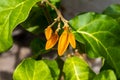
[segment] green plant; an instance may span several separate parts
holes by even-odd
[[[11,35],[14,28],[18,25],[22,26],[24,28],[30,32],[38,36],[31,42],[31,47],[33,51],[33,56],[30,58],[25,59],[19,64],[14,72],[13,79],[14,80],[58,80],[62,78],[60,77],[64,77],[64,80],[119,80],[120,78],[120,57],[119,59],[120,53],[120,41],[119,37],[120,31],[120,6],[119,4],[115,4],[111,5],[100,14],[98,14],[94,12],[89,12],[80,14],[68,21],[62,16],[60,11],[56,8],[60,6],[59,5],[60,0],[11,0],[1,0],[0,3],[0,52],[3,52],[7,50],[12,46],[13,42],[12,37]],[[102,68],[99,74],[95,74],[91,69],[86,61],[82,58],[81,57],[82,51],[86,53],[88,56],[92,58],[96,58],[100,57],[104,59],[103,61]],[[52,60],[43,59],[39,59],[39,56],[42,56],[42,54],[50,54],[51,50],[57,53],[58,50],[58,54],[56,58]],[[69,49],[68,50],[67,54],[63,54],[67,49],[68,46],[72,46],[74,48],[72,49],[74,54],[70,54]],[[46,39],[37,37],[43,35],[44,31]],[[76,49],[78,49],[77,55],[74,51]],[[58,48],[55,46],[58,41]],[[61,58],[61,56],[65,58],[63,61]],[[79,50],[84,49],[81,51]]]

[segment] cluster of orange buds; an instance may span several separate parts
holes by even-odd
[[[58,31],[56,30],[53,34],[53,31],[51,27],[49,25],[45,30],[45,35],[47,40],[45,48],[47,50],[53,47],[57,42],[58,40],[58,55],[61,56],[62,56],[67,49],[67,48],[70,42],[70,45],[74,48],[76,48],[76,43],[74,34],[70,31],[68,26],[64,26],[64,28],[63,26],[64,30],[59,39]]]

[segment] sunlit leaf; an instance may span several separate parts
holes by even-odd
[[[86,52],[90,57],[97,57],[101,56],[105,58],[105,62],[108,62],[106,63],[110,65],[107,67],[111,67],[110,66],[115,69],[116,74],[117,72],[118,77],[120,77],[120,57],[119,59],[120,53],[120,26],[115,19],[111,19],[113,18],[106,16],[108,15],[97,14],[93,12],[88,12],[90,13],[87,13],[79,15],[71,20],[70,21],[69,23],[74,31],[74,33],[76,36],[76,40],[79,42],[84,44],[86,49],[85,53]]]
[[[51,75],[50,69],[49,68],[45,62],[41,60],[42,61],[36,61],[32,59],[28,58],[30,59],[26,59],[21,62],[16,69],[13,76],[13,80],[53,80],[52,76]]]
[[[95,75],[88,65],[83,59],[76,57],[72,57],[68,58],[65,62],[63,69],[63,71],[65,75],[65,80],[92,80]]]
[[[2,52],[6,50],[11,46],[12,46],[12,37],[11,37],[13,29],[20,23],[24,21],[27,17],[32,7],[37,2],[42,0],[1,0],[0,3],[0,52]]]

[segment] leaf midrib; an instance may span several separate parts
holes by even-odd
[[[117,67],[114,63],[114,61],[111,56],[110,57],[108,50],[107,52],[107,48],[105,48],[103,44],[102,45],[102,41],[101,43],[97,38],[90,34],[86,32],[82,31],[77,30],[79,31],[76,32],[87,35],[92,38],[96,41],[97,41],[101,44],[103,48],[106,52],[110,59],[117,72],[119,72],[120,75],[120,73]]]
[[[11,16],[12,11],[10,11],[8,16],[7,17],[7,18],[3,25],[2,24],[3,27],[1,33],[0,31],[0,36],[3,30],[4,32],[5,27],[4,27],[7,23],[9,20],[10,14]],[[25,2],[26,1],[22,2],[14,7],[15,8],[9,8],[2,11],[9,10],[11,9],[12,10],[25,3]],[[19,13],[16,19],[18,18],[21,12],[22,8],[21,8]],[[15,21],[16,21],[16,20],[15,19]],[[9,33],[8,32],[8,34],[9,34]]]
[[[0,12],[12,10],[16,8],[21,5],[23,5],[26,1],[27,0],[23,1],[15,6],[13,7],[7,7],[5,10],[5,7],[2,11],[1,9]]]
[[[29,65],[25,64],[25,71],[27,79],[30,80],[28,72],[28,68],[27,70],[28,67],[27,66]]]
[[[100,19],[102,18],[98,19],[97,18],[93,20],[83,26],[78,29],[80,31],[86,27],[94,23],[102,21],[102,22],[106,22],[106,19],[105,21],[106,17],[105,19]]]
[[[34,66],[33,70],[34,68],[33,73],[33,79],[31,80],[35,80],[34,77],[36,73],[35,68],[36,70],[36,62],[34,62]]]
[[[75,66],[74,60],[71,61],[71,62],[73,66],[75,75],[76,75],[77,80],[80,80],[77,73]]]

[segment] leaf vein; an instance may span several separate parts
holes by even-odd
[[[81,33],[87,35],[95,40],[95,41],[100,43],[106,52],[106,53],[109,57],[112,63],[116,70],[116,71],[120,73],[117,67],[114,63],[114,61],[111,56],[110,57],[108,50],[107,52],[107,48],[105,48],[103,44],[102,45],[102,41],[101,43],[97,38],[90,34],[86,32],[80,31],[76,31],[79,33]]]
[[[72,61],[73,66],[74,70],[77,80],[80,80],[77,73],[77,70],[76,70],[74,61]]]

